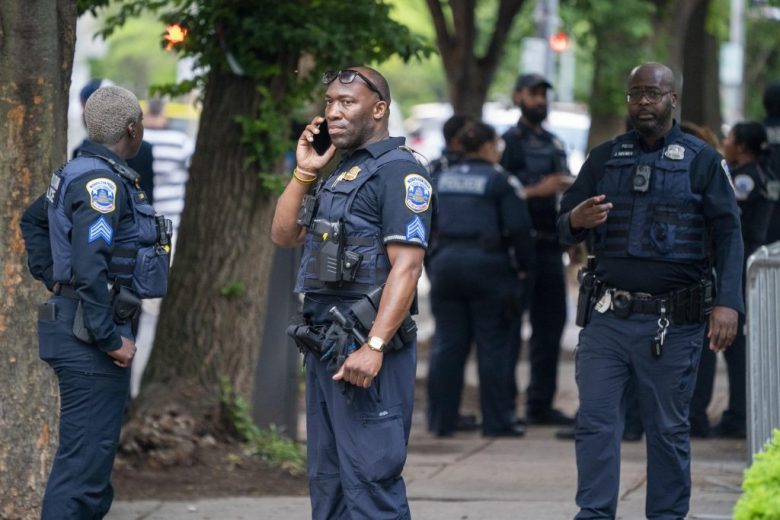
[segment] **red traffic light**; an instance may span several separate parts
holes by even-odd
[[[568,36],[565,32],[561,31],[556,34],[551,35],[549,39],[550,48],[556,52],[563,52],[568,49],[570,44]]]

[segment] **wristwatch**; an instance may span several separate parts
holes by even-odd
[[[384,352],[386,345],[385,341],[381,338],[377,336],[372,336],[368,338],[367,344],[370,349],[379,352]]]

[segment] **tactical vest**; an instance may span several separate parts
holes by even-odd
[[[644,153],[631,134],[625,134],[615,139],[609,160],[605,163],[604,175],[598,184],[596,193],[606,195],[606,201],[613,203],[606,223],[595,228],[594,250],[603,256],[625,258],[636,257],[675,262],[689,262],[703,260],[707,255],[706,228],[702,210],[702,195],[692,191],[690,168],[697,154],[706,146],[704,142],[688,134],[683,134],[674,142],[657,151]],[[633,183],[639,167],[649,167],[648,185],[646,191],[638,191]],[[641,179],[638,184],[643,187]]]
[[[501,174],[495,167],[486,163],[476,163],[470,162],[458,165],[442,172],[436,182],[438,202],[438,211],[436,217],[436,233],[437,249],[458,241],[469,242],[476,247],[482,246],[485,250],[499,250],[501,245],[502,232],[497,202],[488,191],[492,179]]]
[[[377,157],[371,157],[346,171],[335,170],[316,193],[317,207],[313,219],[331,223],[340,223],[344,234],[344,251],[360,254],[362,258],[352,281],[332,282],[324,282],[319,279],[320,265],[319,253],[327,237],[309,228],[305,236],[303,256],[297,278],[295,291],[301,293],[313,292],[350,295],[365,294],[386,281],[390,268],[389,260],[382,239],[382,231],[381,224],[368,221],[352,211],[352,206],[361,187],[373,177],[382,166],[394,161],[407,161],[418,165],[411,153],[401,148],[394,148]]]
[[[53,280],[62,284],[72,284],[72,271],[70,234],[72,223],[66,214],[63,201],[69,186],[73,181],[90,172],[116,172],[124,186],[134,217],[134,226],[116,229],[113,238],[114,247],[108,265],[108,281],[131,288],[139,298],[157,298],[166,295],[170,259],[169,248],[162,247],[159,227],[154,210],[137,184],[127,177],[135,173],[131,170],[119,171],[120,167],[97,157],[82,155],[70,162],[62,169],[54,173],[47,196],[50,240],[53,263]]]
[[[514,135],[522,150],[522,160],[525,166],[519,173],[518,177],[524,186],[531,186],[538,183],[547,175],[558,172],[567,172],[568,170],[562,145],[556,137],[547,134],[537,135],[525,126],[519,125],[510,130],[510,135]],[[538,232],[545,232],[545,239],[553,235],[553,239],[557,244],[557,233],[556,224],[558,208],[558,197],[554,195],[543,197],[534,197],[527,200],[528,207],[534,228]]]

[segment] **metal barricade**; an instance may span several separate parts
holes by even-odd
[[[747,296],[746,337],[747,341],[748,393],[748,461],[752,462],[753,455],[761,451],[765,443],[770,440],[773,428],[780,428],[780,241],[768,246],[761,247],[748,259],[746,287]]]

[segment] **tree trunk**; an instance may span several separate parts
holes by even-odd
[[[3,388],[0,399],[0,519],[30,519],[38,517],[41,500],[56,444],[58,408],[57,382],[51,370],[38,357],[36,330],[36,305],[46,299],[45,288],[27,273],[25,249],[19,225],[23,210],[46,189],[52,171],[65,161],[68,96],[75,41],[76,3],[66,0],[52,0],[33,2],[26,0],[3,0],[0,15],[0,153],[0,343],[0,380]]]
[[[682,119],[707,127],[718,135],[722,122],[720,108],[719,83],[719,63],[718,59],[719,45],[717,39],[707,31],[706,24],[707,14],[711,4],[711,0],[705,0],[697,6],[691,18],[685,37],[685,53],[683,80],[683,90],[681,99]]]
[[[207,83],[196,149],[191,166],[185,204],[167,296],[163,301],[154,346],[131,423],[125,430],[122,445],[126,451],[146,451],[160,455],[160,462],[173,464],[185,461],[201,433],[219,430],[219,387],[222,377],[249,402],[265,317],[266,291],[273,255],[273,246],[270,240],[270,225],[274,208],[273,197],[264,191],[255,170],[246,164],[246,144],[242,142],[242,130],[235,117],[256,114],[261,100],[256,83],[234,75],[211,72]],[[174,436],[149,430],[162,416],[180,426]]]
[[[477,56],[475,50],[477,31],[475,20],[476,0],[461,0],[450,2],[452,13],[452,23],[450,28],[443,10],[441,0],[427,0],[437,37],[437,42],[448,83],[448,90],[454,113],[467,115],[480,119],[489,88],[494,78],[505,43],[515,17],[523,5],[524,0],[503,0],[499,2],[495,26],[484,56]]]
[[[597,44],[594,53],[594,69],[590,108],[591,124],[588,140],[588,150],[626,131],[626,117],[624,93],[627,72],[611,65],[616,45],[609,37],[609,31],[607,27],[601,34],[597,34]]]

